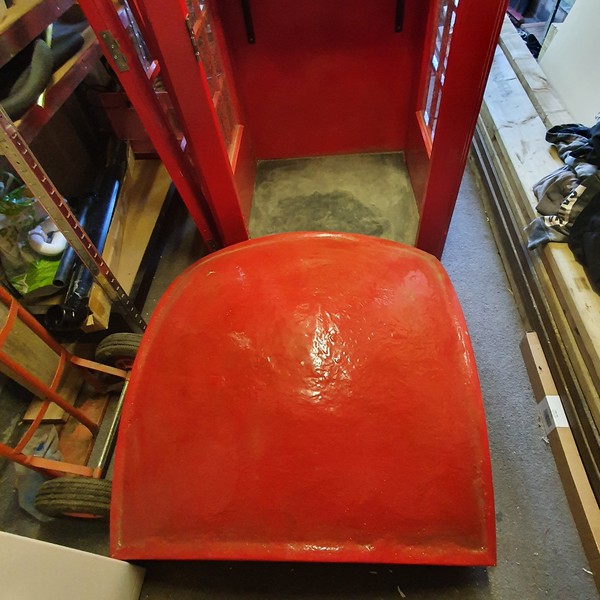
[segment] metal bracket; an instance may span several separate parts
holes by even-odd
[[[121,73],[129,70],[126,59],[122,52],[118,43],[112,34],[109,30],[100,31],[100,36],[114,61],[117,68]]]
[[[249,44],[255,44],[256,42],[252,16],[251,9],[250,0],[241,0],[242,9],[247,36],[247,40]]]
[[[191,15],[187,14],[185,18],[185,22],[188,33],[194,54],[196,58],[197,62],[201,62],[200,48],[199,47],[198,41],[194,32],[194,28],[193,19]]]
[[[0,154],[4,154],[23,181],[63,234],[85,266],[91,273],[110,300],[123,308],[124,316],[133,331],[143,331],[147,325],[90,239],[73,214],[63,198],[33,154],[16,127],[0,105]]]
[[[401,32],[403,28],[404,15],[405,7],[405,0],[396,0],[395,24],[395,32]]]

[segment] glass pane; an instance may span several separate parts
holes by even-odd
[[[200,62],[202,63],[226,147],[229,148],[234,141],[237,127],[239,123],[233,104],[229,86],[225,73],[220,49],[215,36],[212,16],[207,3],[194,0],[185,0],[191,15],[195,16],[194,24],[192,28],[196,43]]]
[[[441,99],[453,30],[456,19],[456,10],[460,0],[440,0],[436,31],[430,61],[429,75],[424,100],[423,113],[424,121],[429,130],[430,138],[434,140]]]

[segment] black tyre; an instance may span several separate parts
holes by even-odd
[[[44,482],[36,495],[35,506],[39,512],[52,517],[68,516],[90,518],[107,518],[110,511],[111,487],[111,481],[103,479],[94,479],[86,477],[61,477]]]
[[[142,334],[126,333],[117,333],[108,336],[98,344],[95,354],[96,361],[102,363],[126,370],[131,369],[142,339]]]

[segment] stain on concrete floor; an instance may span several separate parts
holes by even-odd
[[[252,237],[291,231],[342,231],[375,236],[410,244],[414,244],[418,223],[418,212],[402,153],[386,153],[320,157],[284,160],[261,161],[258,166],[253,204],[249,227]]]

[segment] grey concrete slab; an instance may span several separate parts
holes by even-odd
[[[402,153],[387,153],[320,157],[271,161],[261,161],[258,166],[254,196],[249,228],[252,237],[291,231],[341,231],[371,235],[409,244],[414,244],[418,223],[418,212]]]

